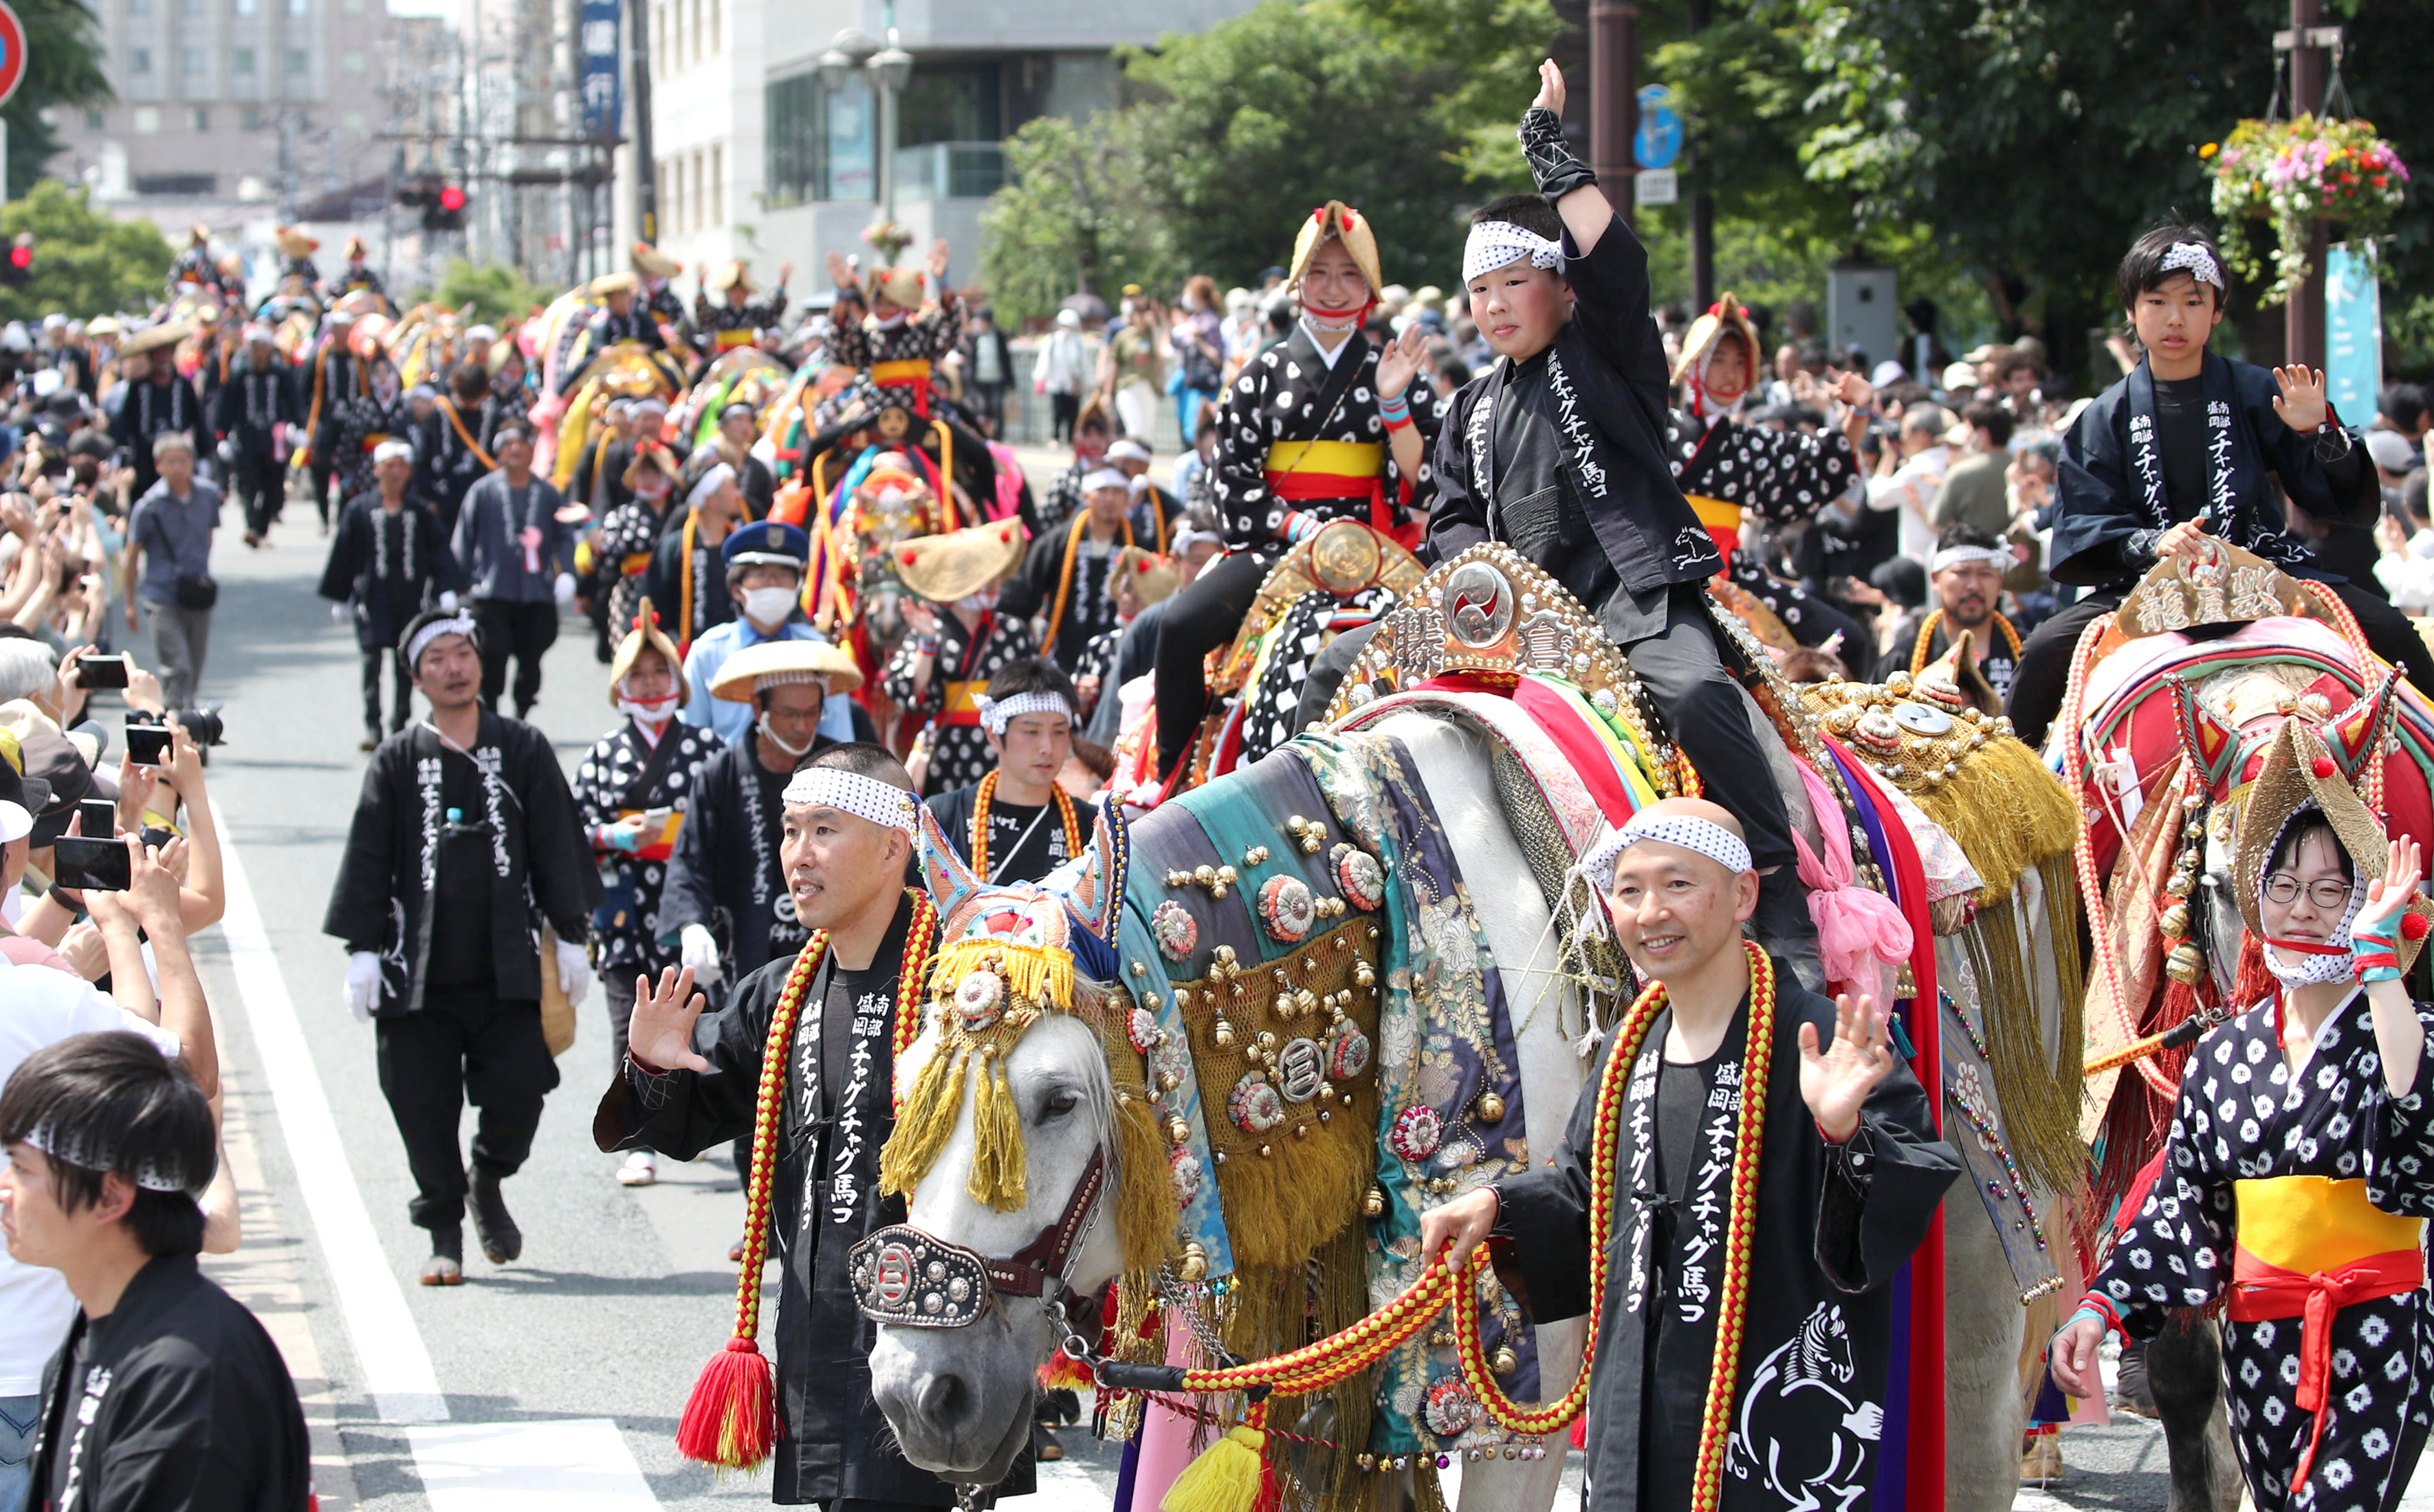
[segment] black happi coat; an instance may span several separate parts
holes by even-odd
[[[195,438],[201,434],[203,406],[193,386],[184,377],[173,375],[165,384],[156,384],[148,378],[128,385],[119,409],[110,425],[114,439],[127,450],[135,477],[129,497],[139,500],[159,477],[151,451],[154,437],[177,431]],[[198,446],[198,462],[210,449]]]
[[[684,812],[690,804],[696,769],[720,748],[718,739],[709,730],[672,718],[654,747],[629,718],[595,743],[580,764],[572,788],[584,833],[616,822],[622,813],[665,807]],[[612,970],[656,973],[678,963],[676,951],[660,943],[658,918],[669,861],[656,860],[615,850],[594,849],[606,896],[592,915],[593,961],[604,976]]]
[[[770,961],[793,957],[809,936],[796,916],[780,855],[783,789],[792,773],[771,773],[756,755],[757,730],[748,727],[743,737],[708,757],[695,769],[684,823],[667,870],[660,898],[658,926],[661,941],[675,942],[687,923],[707,925],[721,944],[725,981],[734,984]],[[833,742],[818,740],[814,750]]]
[[[983,615],[977,627],[968,630],[951,610],[938,608],[939,645],[928,685],[917,692],[911,672],[915,654],[910,639],[899,645],[881,679],[881,692],[918,723],[931,722],[932,742],[923,786],[924,798],[974,784],[997,764],[979,723],[940,723],[949,682],[968,681],[985,686],[996,671],[1011,662],[1036,655],[1036,643],[1028,625],[1015,614],[994,610]]]
[[[465,593],[471,577],[454,556],[446,531],[428,504],[409,493],[395,515],[384,509],[377,490],[350,498],[341,516],[317,592],[321,597],[351,605],[360,648],[368,654],[395,648],[407,622],[436,603],[440,592]]]
[[[1038,881],[1071,859],[1061,820],[1053,799],[1043,809],[1013,811],[1001,800],[991,805],[990,874],[983,880],[999,885]],[[968,864],[971,861],[972,820],[977,800],[976,784],[935,795],[925,801],[956,854]],[[1097,823],[1097,804],[1091,799],[1073,799],[1076,826],[1085,849]],[[1020,850],[1046,857],[1044,865],[1029,868],[1016,865]],[[1024,831],[1031,826],[1033,814],[1038,816],[1026,845]]]
[[[773,288],[764,301],[746,300],[741,306],[728,304],[723,291],[714,302],[706,290],[696,294],[691,325],[691,344],[705,356],[713,359],[721,354],[717,336],[722,332],[757,332],[780,327],[790,299],[782,284]]]
[[[902,1199],[880,1196],[877,1160],[892,1127],[892,1035],[897,993],[921,987],[897,981],[912,911],[908,896],[849,1004],[831,995],[834,965],[825,962],[809,986],[796,1024],[769,1222],[771,1250],[780,1266],[773,1352],[779,1387],[772,1499],[780,1505],[848,1499],[936,1506],[954,1504],[954,1487],[904,1461],[872,1396],[867,1360],[876,1329],[855,1307],[848,1273],[848,1250],[866,1234],[904,1218]],[[627,1070],[603,1098],[594,1125],[595,1141],[603,1149],[647,1147],[682,1160],[752,1133],[759,1081],[775,1006],[794,962],[791,951],[741,980],[727,1006],[697,1021],[693,1042],[713,1070],[649,1077]],[[1002,1496],[1029,1493],[1032,1477],[1027,1456],[999,1487]],[[827,1066],[823,1044],[844,1047],[846,1065]],[[829,1022],[831,1010],[851,1013],[849,1023]]]
[[[482,433],[491,417],[481,408],[469,412],[458,409],[453,397],[440,396],[414,435],[416,475],[420,490],[435,501],[442,520],[452,527],[465,494],[474,482],[496,468],[495,457]]]
[[[230,366],[227,382],[218,388],[213,406],[213,428],[219,438],[232,440],[239,455],[249,458],[269,458],[275,452],[274,425],[283,422],[293,425],[302,421],[293,369],[283,357],[274,356],[266,365],[256,368],[249,353],[237,357]]]
[[[2385,1213],[2434,1219],[2434,1102],[2426,1094],[2434,1064],[2422,1063],[2408,1096],[2393,1097],[2385,1079],[2368,999],[2362,990],[2327,1017],[2309,1059],[2294,1076],[2281,1047],[2278,1000],[2250,1009],[2199,1040],[2184,1074],[2162,1171],[2090,1286],[2115,1308],[2127,1334],[2152,1338],[2173,1309],[2207,1307],[2231,1288],[2237,1243],[2236,1184],[2242,1179],[2313,1177],[2335,1182],[2362,1181],[2367,1201]],[[2222,1377],[2235,1441],[2259,1512],[2283,1512],[2306,1495],[2319,1512],[2395,1507],[2422,1454],[2434,1401],[2434,1298],[2422,1287],[2337,1307],[2330,1316],[2330,1369],[2323,1390],[2328,1416],[2305,1489],[2289,1485],[2315,1429],[2315,1416],[2295,1406],[2304,1330],[2302,1317],[2224,1322]],[[2420,1031],[2434,1037],[2434,1006],[2417,1004]]]
[[[1577,296],[1573,314],[1543,354],[1546,381],[1537,393],[1551,408],[1545,417],[1559,438],[1559,472],[1567,507],[1585,511],[1589,531],[1624,591],[1591,608],[1612,638],[1627,644],[1663,628],[1669,588],[1701,581],[1723,569],[1722,555],[1686,498],[1668,448],[1672,422],[1668,369],[1651,308],[1647,251],[1618,216],[1587,255],[1581,254],[1567,229],[1565,275]],[[1440,561],[1489,539],[1511,540],[1502,511],[1517,502],[1498,493],[1490,440],[1513,363],[1502,360],[1456,392],[1435,444],[1434,464],[1438,502],[1429,535]],[[1566,561],[1540,561],[1559,581],[1570,576]]]
[[[1823,1043],[1834,1035],[1834,1004],[1800,988],[1790,968],[1777,960],[1774,1035],[1730,1449],[1722,1484],[1723,1512],[1851,1506],[1867,1495],[1881,1431],[1894,1317],[1890,1280],[1920,1244],[1961,1162],[1952,1147],[1937,1140],[1920,1084],[1901,1064],[1871,1093],[1853,1139],[1838,1147],[1822,1139],[1799,1093],[1801,1023],[1815,1023]],[[1709,1065],[1709,1091],[1681,1211],[1662,1194],[1656,1142],[1659,1070],[1671,1013],[1660,1013],[1647,1032],[1632,1073],[1618,1137],[1614,1236],[1592,1235],[1587,1228],[1596,1100],[1611,1037],[1551,1164],[1497,1184],[1501,1206],[1490,1250],[1500,1276],[1537,1323],[1586,1313],[1591,1246],[1609,1246],[1607,1285],[1588,1409],[1587,1476],[1598,1509],[1668,1504],[1671,1483],[1688,1486],[1714,1349],[1748,1022],[1748,999]],[[1647,1439],[1660,1432],[1669,1435],[1654,1455]]]
[[[2176,522],[2203,516],[2205,533],[2252,552],[2298,578],[2340,580],[2312,566],[2305,544],[2289,534],[2267,479],[2268,469],[2297,507],[2320,522],[2373,525],[2381,503],[2374,472],[2362,465],[2363,438],[2353,430],[2350,455],[2330,465],[2319,459],[2316,438],[2293,432],[2272,410],[2279,389],[2271,369],[2207,353],[2201,376],[2208,436],[2207,496],[2203,500],[2168,499],[2161,453],[2153,379],[2146,361],[2087,405],[2065,437],[2056,482],[2059,508],[2053,529],[2050,574],[2057,582],[2102,589],[2125,588],[2155,563],[2155,541]]]
[[[589,916],[603,893],[564,777],[546,736],[524,722],[484,710],[471,756],[483,777],[486,813],[466,815],[464,822],[492,825],[496,865],[492,937],[496,995],[504,1001],[538,1001],[541,998],[539,926],[545,919],[566,942],[585,940]],[[432,900],[440,846],[443,747],[433,726],[420,722],[384,740],[371,758],[322,930],[356,952],[377,952],[382,959],[381,1014],[420,1011],[430,965]]]
[[[681,648],[687,648],[709,629],[735,619],[741,610],[727,587],[721,546],[701,541],[697,524],[693,550],[686,551],[685,526],[690,516],[673,508],[663,517],[662,533],[652,548],[652,558],[642,575],[642,592],[649,596],[664,628]],[[683,588],[688,576],[692,585],[689,621],[684,616]]]
[[[45,1506],[56,1468],[65,1464],[71,1503],[79,1512],[173,1506],[184,1512],[305,1512],[312,1492],[309,1439],[296,1391],[282,1357],[253,1314],[201,1274],[194,1256],[154,1257],[130,1280],[111,1314],[95,1321],[79,1313],[67,1339],[45,1370],[43,1410],[31,1456],[31,1506]]]
[[[1391,442],[1380,415],[1375,377],[1381,349],[1364,331],[1353,333],[1330,368],[1305,324],[1297,321],[1288,338],[1244,363],[1223,395],[1218,458],[1211,470],[1222,534],[1229,549],[1280,553],[1285,544],[1286,514],[1295,512],[1326,520],[1347,517],[1369,523],[1373,499],[1367,491],[1341,499],[1279,500],[1271,492],[1266,474],[1268,453],[1274,444],[1313,440],[1380,444],[1382,490],[1390,511],[1399,519],[1401,485],[1408,480],[1413,488],[1408,508],[1424,517],[1431,507],[1433,475],[1428,449],[1438,442],[1441,411],[1431,385],[1415,377],[1403,395],[1421,438],[1423,460],[1416,479],[1403,480],[1394,463]]]

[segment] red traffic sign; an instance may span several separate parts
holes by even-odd
[[[5,104],[16,92],[26,77],[26,31],[17,14],[4,0],[0,0],[0,104]]]

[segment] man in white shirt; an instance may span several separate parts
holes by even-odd
[[[116,1002],[69,971],[47,964],[16,964],[34,955],[12,948],[0,949],[0,1086],[32,1053],[75,1035],[99,1030],[131,1030],[155,1042],[167,1057],[181,1058],[191,1077],[208,1098],[219,1089],[211,1015],[184,937],[176,879],[135,836],[127,836],[131,884],[127,893],[85,892],[85,901],[108,946]],[[77,1304],[60,1271],[21,1263],[0,1252],[0,1509],[23,1503],[44,1370],[76,1315]],[[0,763],[0,886],[14,893],[25,869],[26,840],[33,824],[12,765]],[[161,985],[155,1005],[138,932],[150,941]],[[27,944],[12,935],[0,945]]]
[[[1950,463],[1950,450],[1942,438],[1952,422],[1948,414],[1938,404],[1921,404],[1904,410],[1897,444],[1901,463],[1889,474],[1869,480],[1868,507],[1880,511],[1898,511],[1898,553],[1926,566],[1934,554],[1937,529],[1929,514]]]

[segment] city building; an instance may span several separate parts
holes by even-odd
[[[650,54],[651,134],[660,247],[689,266],[678,290],[690,301],[696,268],[742,257],[763,287],[791,260],[798,296],[823,286],[825,255],[833,249],[874,259],[861,233],[878,217],[882,180],[878,94],[869,66],[841,70],[832,83],[820,61],[847,31],[862,34],[852,50],[866,56],[884,44],[890,10],[911,66],[896,101],[895,216],[916,238],[902,260],[917,263],[932,237],[950,239],[958,280],[977,276],[981,213],[1005,174],[1002,141],[1027,121],[1049,113],[1080,117],[1118,104],[1118,46],[1201,29],[1251,8],[1252,0],[1070,0],[1052,6],[1015,6],[993,0],[640,0],[626,11],[647,10],[648,35],[638,40]],[[620,151],[616,211],[621,242],[636,234],[632,146]],[[634,136],[629,89],[626,136]]]

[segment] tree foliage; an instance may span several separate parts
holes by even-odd
[[[26,72],[18,91],[0,111],[8,125],[7,180],[11,193],[24,194],[42,174],[61,145],[43,113],[53,108],[81,108],[108,104],[113,96],[101,64],[101,44],[94,12],[78,0],[11,0],[26,36]]]
[[[457,309],[473,305],[472,321],[502,326],[523,320],[554,300],[558,290],[530,283],[511,265],[492,262],[475,265],[463,258],[451,259],[436,287],[420,291],[404,301],[406,307],[428,301]]]
[[[0,239],[29,232],[35,237],[31,280],[22,287],[0,287],[0,319],[28,319],[57,311],[78,318],[150,309],[161,301],[173,250],[152,221],[119,222],[91,206],[85,189],[72,189],[55,179],[35,180],[31,192],[0,207]]]
[[[1165,221],[1145,197],[1137,118],[1129,112],[1102,112],[1082,123],[1050,115],[1029,122],[1006,142],[1010,181],[996,195],[984,221],[983,275],[1001,318],[1045,316],[1077,289],[1107,297],[1127,283],[1164,287],[1179,279],[1183,267],[1172,249]]]

